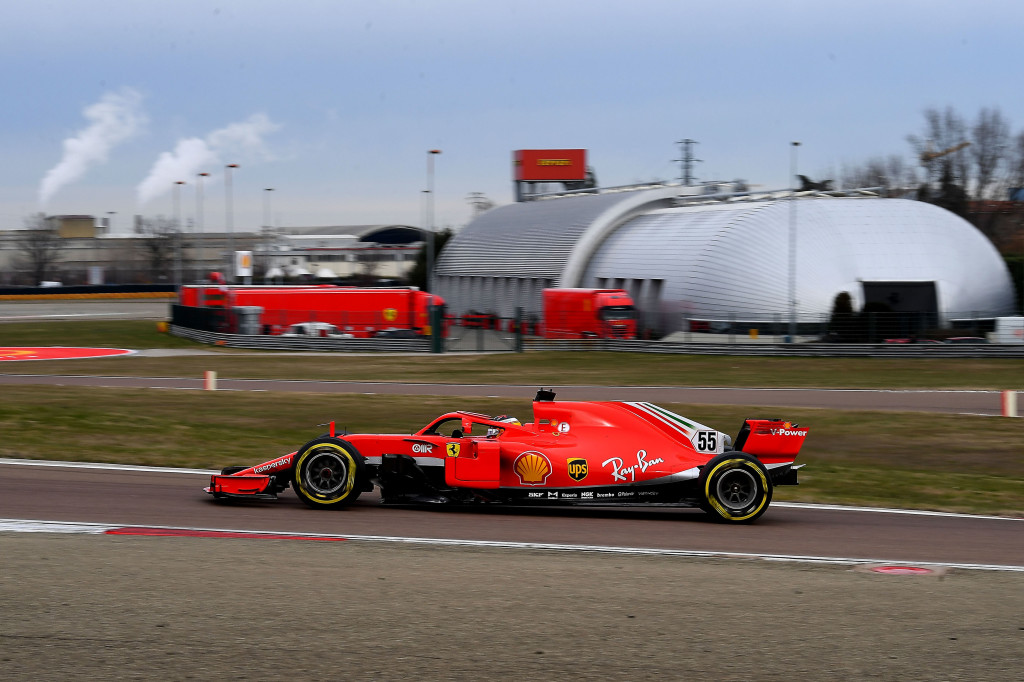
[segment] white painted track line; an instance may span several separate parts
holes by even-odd
[[[827,511],[857,512],[905,515],[1024,522],[1024,518],[982,515],[924,510],[889,508],[867,507],[813,503],[802,503],[773,501],[770,506],[782,508],[805,509]],[[192,474],[205,476],[221,473],[215,470],[100,463],[0,458],[0,465],[72,468],[159,473]]]
[[[752,559],[776,562],[856,566],[873,565],[906,565],[920,567],[1024,573],[1024,566],[958,563],[945,563],[880,559],[772,554],[609,546],[472,540],[363,535],[345,535],[287,532],[274,531],[274,535],[348,540],[355,541],[436,546],[567,552],[586,552],[608,554],[714,559]],[[161,526],[150,526],[57,522],[37,520],[0,519],[0,532],[92,534],[101,534],[122,528],[133,527],[151,529],[230,533],[258,537],[268,532],[262,531],[216,528],[189,528]]]
[[[219,470],[204,470],[198,469],[165,467],[87,462],[73,462],[42,460],[0,458],[0,465],[30,466],[39,467],[73,468],[156,473],[193,474],[202,475],[220,474]]]

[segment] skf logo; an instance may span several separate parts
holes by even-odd
[[[458,457],[460,453],[461,445],[458,443],[447,443],[446,445],[447,457]]]
[[[567,469],[569,477],[573,480],[578,482],[584,480],[588,474],[588,462],[586,459],[578,458],[567,460]]]

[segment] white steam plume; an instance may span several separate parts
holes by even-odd
[[[171,188],[173,183],[180,180],[191,181],[199,169],[219,163],[218,155],[203,140],[196,137],[179,140],[173,151],[160,153],[147,178],[138,185],[137,194],[139,205],[143,204],[161,195]]]
[[[137,187],[137,201],[142,205],[166,193],[178,180],[191,181],[200,170],[224,163],[225,159],[237,160],[268,159],[272,157],[265,147],[263,137],[279,129],[279,125],[274,123],[265,115],[261,113],[209,133],[205,139],[189,138],[179,140],[174,150],[160,155],[148,175]]]
[[[146,118],[141,108],[142,95],[131,88],[124,88],[117,92],[108,92],[96,103],[84,108],[83,115],[91,124],[63,142],[64,154],[60,162],[44,176],[39,189],[39,202],[42,207],[64,186],[80,178],[90,167],[106,161],[112,148],[137,134],[145,124]]]

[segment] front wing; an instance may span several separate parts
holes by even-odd
[[[277,499],[277,495],[272,488],[276,478],[270,475],[254,474],[235,474],[231,475],[213,474],[211,478],[210,486],[203,491],[210,494],[215,498]]]

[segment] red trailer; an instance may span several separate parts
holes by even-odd
[[[618,289],[562,288],[549,288],[542,291],[544,311],[544,337],[549,338],[602,338],[635,339],[637,334],[636,309],[633,301],[626,291]]]
[[[362,338],[372,337],[381,332],[400,329],[413,330],[417,335],[427,336],[431,334],[429,310],[430,305],[444,305],[444,299],[413,287],[371,288],[328,285],[302,286],[228,286],[219,284],[181,286],[179,305],[197,308],[219,308],[230,309],[246,306],[261,307],[260,323],[263,333],[279,334],[292,325],[305,322],[329,323],[336,326],[339,332]]]

